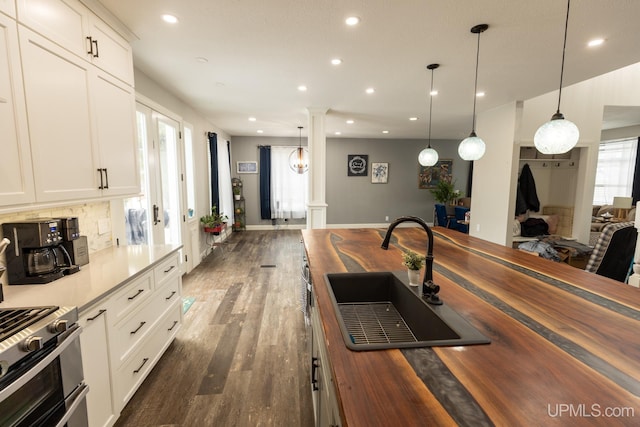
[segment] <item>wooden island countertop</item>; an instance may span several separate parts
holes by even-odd
[[[303,230],[303,239],[324,332],[343,426],[401,426],[460,425],[476,426],[615,425],[640,425],[640,290],[618,282],[559,263],[537,258],[519,251],[439,227],[434,227],[434,280],[441,288],[442,300],[492,341],[487,345],[354,352],[345,346],[324,279],[324,273],[404,270],[401,259],[402,247],[422,254],[426,252],[427,238],[423,228],[395,229],[388,252],[380,249],[386,229],[321,229]]]

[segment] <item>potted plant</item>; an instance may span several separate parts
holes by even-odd
[[[445,205],[447,210],[447,214],[453,215],[454,211],[454,200],[460,197],[460,191],[455,189],[454,183],[449,181],[444,180],[440,180],[436,186],[436,187],[430,190],[433,195],[435,200],[440,203]]]
[[[219,214],[217,211],[217,206],[211,206],[211,214],[200,217],[200,221],[203,225],[205,232],[210,233],[220,233],[224,226],[228,220],[228,217],[221,212]]]
[[[241,198],[241,190],[240,186],[234,186],[233,188],[233,192],[235,200],[240,200]]]
[[[420,280],[419,276],[420,270],[423,266],[425,261],[425,257],[411,250],[408,250],[402,253],[403,265],[407,266],[410,285],[415,286],[420,285]]]

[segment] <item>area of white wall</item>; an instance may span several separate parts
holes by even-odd
[[[515,186],[517,182],[517,174],[519,151],[519,147],[514,144],[520,110],[519,103],[513,102],[485,112],[478,116],[477,133],[486,143],[486,153],[481,159],[474,162],[471,208],[471,221],[469,229],[470,235],[503,245],[510,245],[512,234],[512,222],[515,205]]]

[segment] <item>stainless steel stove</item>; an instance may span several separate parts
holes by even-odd
[[[78,316],[76,307],[63,307],[48,306],[42,307],[0,308],[0,426],[66,426],[70,427],[87,426],[86,399],[88,388],[84,382],[79,338],[81,330],[77,322]]]

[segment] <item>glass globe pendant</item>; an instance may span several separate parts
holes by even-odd
[[[566,120],[560,110],[563,75],[565,56],[570,0],[568,0],[565,27],[559,91],[557,111],[550,120],[539,127],[534,136],[534,144],[537,150],[544,154],[563,154],[574,148],[579,139],[579,131],[577,127],[573,122]]]
[[[431,88],[430,92],[429,115],[428,140],[428,147],[424,149],[419,153],[418,160],[421,166],[434,166],[438,162],[439,156],[436,150],[430,147],[431,131],[432,105],[433,93],[433,71],[439,67],[439,64],[431,64],[427,66],[427,69],[431,70]]]
[[[291,170],[298,174],[302,174],[306,172],[309,166],[308,161],[308,153],[306,149],[301,146],[301,131],[303,127],[299,126],[299,147],[293,150],[289,156],[288,164]]]
[[[480,39],[480,34],[488,29],[488,24],[480,24],[471,28],[471,33],[478,34],[477,51],[475,75],[473,110],[473,117],[472,130],[469,136],[461,142],[458,148],[458,154],[463,160],[470,161],[478,160],[483,157],[486,147],[484,141],[475,134],[476,110],[477,87],[479,55]]]

